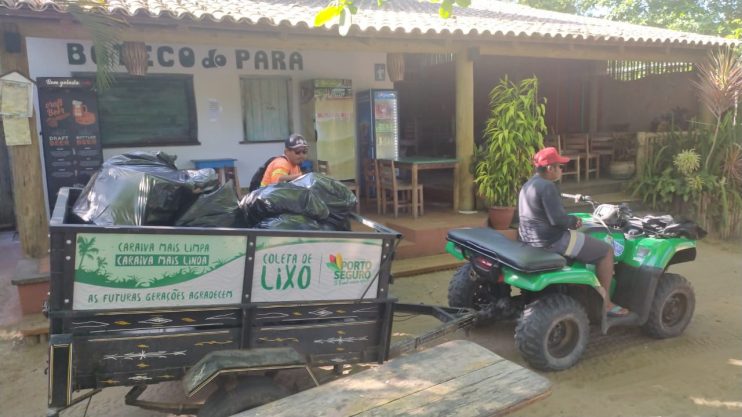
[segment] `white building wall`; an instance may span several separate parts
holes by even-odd
[[[355,91],[373,88],[394,88],[385,74],[385,81],[375,81],[375,64],[384,64],[387,56],[383,53],[357,53],[307,50],[279,50],[285,53],[287,65],[289,55],[294,52],[301,53],[303,60],[303,69],[269,70],[255,69],[254,55],[261,50],[269,55],[277,49],[268,49],[248,44],[241,47],[230,47],[166,44],[175,50],[173,67],[163,67],[158,63],[155,52],[162,44],[148,43],[153,49],[149,56],[153,63],[147,71],[152,74],[193,74],[197,117],[199,146],[172,146],[137,148],[107,148],[103,150],[104,158],[136,149],[148,151],[160,150],[179,156],[176,162],[179,168],[193,168],[192,159],[235,158],[241,185],[246,188],[254,171],[269,157],[283,152],[283,144],[274,142],[240,144],[243,140],[241,103],[239,77],[244,75],[289,76],[292,81],[292,107],[293,131],[301,132],[299,93],[299,83],[304,80],[320,78],[340,78],[351,79]],[[69,77],[81,72],[95,72],[96,68],[90,57],[91,42],[68,39],[27,38],[27,47],[30,76],[34,81],[38,77]],[[67,43],[83,44],[86,63],[81,65],[69,64]],[[224,67],[205,68],[201,63],[211,49],[216,49],[216,54],[223,54],[226,59]],[[189,68],[183,66],[178,62],[177,51],[184,47],[191,48],[195,54],[195,64]],[[236,49],[243,49],[250,52],[250,60],[244,62],[242,70],[238,68],[235,56]],[[210,120],[209,100],[219,101],[221,109],[215,120]],[[125,67],[119,67],[120,73],[126,73]]]

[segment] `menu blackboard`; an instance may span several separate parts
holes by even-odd
[[[103,160],[99,132],[97,102],[96,93],[92,90],[94,83],[93,79],[63,78],[38,78],[39,104],[43,143],[46,180],[50,213],[55,204],[58,190],[66,186],[84,186],[101,165]]]

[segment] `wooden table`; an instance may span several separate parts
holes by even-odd
[[[396,167],[411,171],[412,199],[412,206],[413,218],[417,218],[418,196],[417,190],[418,182],[418,171],[424,170],[447,169],[451,169],[454,171],[453,194],[453,210],[458,212],[458,187],[459,167],[457,159],[453,158],[442,158],[423,156],[417,156],[413,157],[401,157],[394,160]]]
[[[454,340],[429,349],[395,358],[378,367],[360,372],[240,413],[232,417],[298,417],[313,416],[336,417],[390,417],[423,416],[490,417],[503,415],[549,395],[551,385],[548,379],[526,368],[504,359],[475,343],[463,340]]]

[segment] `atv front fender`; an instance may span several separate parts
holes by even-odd
[[[596,288],[601,286],[594,272],[583,265],[576,263],[570,266],[567,266],[559,270],[532,274],[528,274],[511,269],[507,267],[503,267],[504,281],[509,285],[532,292],[538,292],[550,285],[563,284],[585,285]]]
[[[696,258],[696,242],[685,238],[644,238],[637,242],[625,262],[628,265],[637,268],[645,266],[664,270],[669,264],[690,261]]]

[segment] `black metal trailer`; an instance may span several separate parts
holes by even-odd
[[[161,411],[194,412],[192,407],[138,400],[146,385],[182,379],[187,393],[192,394],[226,375],[297,367],[308,369],[318,366],[381,362],[399,353],[413,349],[430,340],[473,323],[471,311],[432,306],[400,304],[390,297],[391,263],[401,234],[357,215],[353,219],[371,228],[366,232],[282,231],[253,229],[103,226],[71,223],[71,206],[81,190],[64,188],[59,193],[50,225],[51,253],[49,372],[49,415],[53,415],[109,386],[133,386],[125,402]],[[394,311],[434,315],[444,324],[417,338],[390,345]],[[79,390],[90,390],[83,395],[72,395]]]

